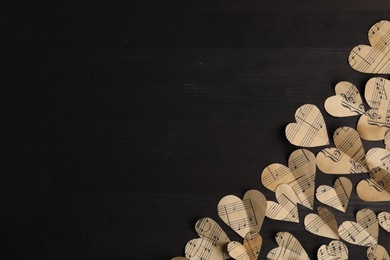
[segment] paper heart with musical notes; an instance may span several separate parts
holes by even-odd
[[[384,247],[378,244],[370,246],[367,250],[367,258],[370,260],[390,260],[390,256],[389,255]]]
[[[249,232],[244,238],[243,244],[240,243],[235,241],[230,242],[227,247],[227,251],[230,256],[234,259],[241,260],[257,260],[261,250],[263,240],[259,233],[253,233]]]
[[[338,240],[334,240],[330,242],[328,246],[324,245],[321,246],[317,252],[317,256],[318,260],[336,260],[334,259],[343,260],[348,260],[348,249],[346,245],[342,242]]]
[[[228,259],[229,257],[226,253],[226,248],[230,240],[226,234],[222,229],[213,219],[209,218],[201,218],[195,225],[195,230],[198,234],[200,238],[190,240],[185,247],[185,257],[191,260],[200,260],[198,259],[209,260]]]
[[[332,207],[343,212],[346,212],[352,190],[352,182],[347,178],[343,177],[339,177],[335,182],[333,187],[325,185],[321,185],[317,188],[316,192],[316,196],[318,200],[324,204]]]
[[[333,138],[336,148],[326,148],[322,150],[317,154],[316,158],[316,162],[318,167],[322,172],[330,174],[346,174],[365,173],[369,172],[367,165],[364,148],[358,132],[354,129],[350,127],[340,127],[335,130]]]
[[[354,47],[351,51],[348,59],[351,67],[356,70],[360,72],[367,73],[373,73],[386,74],[390,73],[390,55],[389,57],[390,49],[390,21],[383,20],[376,23],[369,29],[368,34],[368,39],[371,45],[372,46],[364,45],[359,45]]]
[[[279,163],[274,163],[267,166],[262,172],[261,177],[262,184],[271,191],[275,191],[280,184],[288,184],[292,187],[299,199],[298,203],[312,210],[314,202],[314,193],[316,169],[315,157],[313,153],[305,149],[298,149],[291,153],[288,162],[289,168]]]
[[[280,184],[277,188],[275,192],[275,196],[278,202],[271,201],[267,201],[267,207],[266,216],[271,219],[292,222],[299,223],[299,219],[297,203],[298,203],[298,198],[293,190],[290,185],[286,184]]]
[[[335,117],[346,117],[360,115],[365,113],[365,110],[361,96],[356,86],[350,82],[344,81],[340,81],[342,82],[337,83],[335,87],[335,96],[330,96],[332,97],[327,98],[324,104],[325,110],[331,115]]]
[[[305,218],[304,221],[304,225],[306,230],[316,235],[333,239],[339,239],[337,222],[332,212],[322,207],[318,207],[317,209],[318,215],[313,213],[308,214]]]
[[[378,243],[378,222],[375,214],[371,209],[366,208],[358,211],[356,215],[356,222],[350,221],[346,221],[341,224],[338,229],[340,237],[344,240],[352,244],[363,246],[368,246],[373,245]]]
[[[306,252],[298,240],[291,234],[287,232],[277,232],[275,239],[279,247],[273,249],[267,254],[266,259],[269,260],[292,260],[290,259],[299,260],[310,260]]]
[[[286,126],[285,133],[287,138],[290,143],[297,146],[306,147],[314,147],[321,146],[329,144],[329,140],[325,122],[321,113],[319,109],[315,105],[309,104],[305,104],[297,109],[295,115],[296,123],[291,123]]]
[[[382,212],[378,214],[378,220],[379,224],[382,228],[388,232],[390,232],[390,213],[388,212]]]
[[[243,238],[250,232],[258,233],[260,230],[264,220],[266,211],[267,204],[265,196],[260,192],[256,190],[248,190],[244,195],[243,200],[233,195],[228,195],[222,198],[219,202],[217,208],[219,217],[229,226]]]

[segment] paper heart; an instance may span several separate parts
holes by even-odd
[[[273,192],[281,184],[288,184],[292,187],[299,199],[298,203],[312,210],[314,202],[314,197],[315,179],[316,169],[315,156],[309,151],[305,149],[299,149],[290,154],[288,165],[289,163],[289,168],[281,164],[275,163],[268,166],[264,169],[261,175],[261,180],[264,186]]]
[[[294,191],[289,184],[280,184],[277,188],[275,192],[275,196],[278,202],[271,201],[267,201],[267,207],[266,216],[271,219],[299,223],[298,207],[297,206],[298,199]]]
[[[348,249],[346,245],[340,241],[338,240],[334,240],[330,242],[328,246],[324,245],[322,245],[319,249],[317,253],[317,256],[318,260],[336,260],[334,259],[343,260],[348,260]]]
[[[267,204],[265,196],[260,192],[256,190],[249,190],[244,194],[243,200],[233,195],[228,195],[222,198],[219,202],[217,208],[218,214],[223,221],[242,237],[245,237],[247,233],[251,232],[258,233],[260,230],[264,220],[266,211],[266,206]]]
[[[304,225],[306,230],[316,235],[333,239],[339,239],[337,222],[332,212],[322,207],[318,207],[317,212],[318,210],[318,215],[313,213],[308,214],[305,218],[304,221]]]
[[[369,29],[368,34],[368,38],[371,46],[363,45],[359,45],[354,47],[350,53],[349,58],[349,63],[352,68],[360,72],[367,73],[375,73],[386,74],[390,73],[390,58],[389,54],[390,50],[390,22],[383,20],[376,23]]]
[[[384,138],[385,148],[390,151],[390,131],[387,131],[385,134]]]
[[[379,224],[382,228],[388,232],[390,232],[390,213],[388,212],[382,212],[378,214],[378,220]]]
[[[357,131],[350,127],[339,127],[334,133],[333,137],[336,148],[326,148],[317,154],[316,161],[318,167],[322,172],[332,174],[345,174],[364,173],[368,172],[367,164],[366,160],[365,153],[362,142]]]
[[[267,260],[292,260],[290,259],[299,260],[308,260],[309,258],[306,252],[298,240],[291,234],[287,232],[278,232],[276,235],[275,239],[279,247],[272,249],[267,255]]]
[[[352,190],[352,185],[351,181],[347,178],[343,177],[339,177],[335,182],[333,187],[325,185],[321,185],[317,188],[316,192],[316,196],[318,200],[324,204],[332,207],[343,212],[347,212],[346,211]]]
[[[286,126],[285,133],[287,138],[290,143],[297,146],[306,147],[314,147],[321,146],[329,144],[328,135],[324,119],[319,109],[315,105],[309,104],[305,104],[297,109],[295,115],[296,123],[291,123]]]
[[[356,217],[357,222],[350,221],[346,221],[341,224],[338,230],[341,238],[346,241],[352,244],[363,246],[369,246],[377,244],[378,238],[378,222],[375,214],[372,210],[368,209],[362,209],[357,212]]]
[[[336,95],[331,97],[327,98],[324,104],[325,110],[331,115],[337,117],[344,117],[360,115],[365,113],[365,110],[361,96],[356,86],[351,83],[346,81],[343,81],[336,84],[335,91]]]
[[[244,241],[242,245],[241,243],[234,241],[229,243],[227,247],[228,254],[234,259],[241,260],[257,260],[261,250],[262,244],[262,237],[257,233],[249,233],[244,237]]]
[[[370,246],[367,250],[367,258],[370,260],[390,260],[390,256],[389,255],[384,247],[378,244]]]
[[[210,218],[201,218],[195,225],[195,229],[198,234],[200,238],[191,240],[186,244],[185,249],[185,256],[190,260],[216,260],[221,259],[221,260],[229,258],[225,251],[227,245],[230,241],[226,234],[222,229],[215,221]]]

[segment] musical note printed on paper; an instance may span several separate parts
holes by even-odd
[[[316,196],[318,200],[324,204],[332,207],[343,212],[346,212],[352,190],[352,182],[347,178],[343,177],[339,177],[335,182],[333,187],[325,185],[321,185],[317,188],[316,192]]]
[[[262,244],[262,237],[257,233],[253,233],[249,232],[244,238],[244,241],[242,245],[241,243],[234,241],[229,243],[227,247],[228,254],[234,259],[241,260],[257,260],[261,250]]]
[[[368,38],[371,46],[365,45],[359,45],[354,47],[351,51],[348,59],[351,67],[356,70],[360,72],[367,73],[373,73],[386,74],[390,73],[390,21],[383,20],[376,23],[369,29],[368,34]]]
[[[217,208],[218,214],[222,220],[243,238],[250,232],[258,233],[260,230],[264,220],[266,211],[267,204],[265,196],[260,192],[256,190],[248,190],[244,195],[243,200],[233,195],[228,195],[222,198],[219,202]]]
[[[367,250],[367,258],[370,260],[390,260],[390,256],[389,255],[384,247],[378,244],[370,246]]]
[[[328,246],[324,245],[321,246],[317,252],[317,256],[318,260],[348,260],[348,249],[346,245],[342,242],[338,240],[334,240],[330,242]]]
[[[275,239],[279,247],[273,249],[267,254],[266,259],[269,260],[308,260],[310,259],[302,246],[298,240],[291,234],[287,232],[277,232]]]
[[[319,109],[315,105],[309,104],[305,104],[297,109],[295,115],[296,123],[291,123],[286,126],[285,133],[287,138],[290,143],[297,146],[306,147],[314,147],[321,146],[329,144],[329,140],[325,122],[321,113]]]
[[[388,212],[382,212],[378,214],[378,220],[379,224],[382,228],[388,232],[390,232],[390,213]]]
[[[316,169],[315,156],[309,151],[305,149],[299,149],[290,154],[288,163],[288,167],[281,164],[275,163],[267,166],[263,171],[261,175],[261,181],[263,185],[271,191],[275,191],[279,184],[289,184],[293,189],[299,199],[298,203],[312,210],[314,202],[314,195],[315,179]]]
[[[322,207],[318,207],[317,210],[318,211],[318,215],[313,213],[311,213],[306,216],[304,220],[304,225],[306,230],[316,235],[333,239],[339,239],[337,222],[332,212]]]
[[[298,199],[293,189],[287,184],[280,184],[277,188],[275,192],[275,196],[278,202],[271,201],[267,201],[267,207],[266,216],[271,219],[292,222],[299,223],[298,207],[297,206]]]

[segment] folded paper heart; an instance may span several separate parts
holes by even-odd
[[[322,207],[318,207],[317,212],[318,210],[318,215],[313,213],[308,214],[305,218],[304,221],[304,225],[306,230],[316,235],[333,239],[339,239],[337,222],[332,212]]]
[[[298,223],[299,221],[298,209],[297,205],[298,199],[294,191],[289,184],[280,184],[277,188],[275,192],[275,196],[278,202],[271,201],[267,201],[267,206],[266,217],[276,220],[286,221]]]
[[[271,191],[275,191],[280,184],[288,184],[292,187],[299,199],[298,203],[312,210],[314,202],[314,195],[315,181],[316,169],[315,156],[309,151],[305,149],[299,149],[290,154],[288,163],[289,167],[276,163],[267,166],[263,171],[261,175],[261,181],[263,185]]]
[[[314,147],[321,146],[329,144],[328,135],[324,119],[319,109],[315,105],[309,104],[305,104],[298,108],[295,114],[296,123],[291,123],[286,126],[285,133],[287,138],[290,143],[297,146],[306,147]]]
[[[222,198],[219,202],[217,208],[218,214],[222,220],[243,238],[250,232],[259,233],[265,217],[266,209],[267,202],[265,196],[260,192],[256,190],[248,190],[244,195],[243,200],[233,195],[228,195]]]
[[[365,153],[362,142],[357,131],[350,127],[339,127],[334,133],[333,137],[336,148],[326,148],[321,151],[317,154],[316,161],[318,167],[322,172],[332,174],[344,174],[365,173],[369,171],[367,165]]]
[[[372,210],[368,209],[362,209],[357,212],[356,217],[356,222],[350,221],[346,221],[341,224],[338,229],[340,237],[347,242],[357,245],[364,246],[369,246],[377,244],[378,238],[378,222],[375,214]]]
[[[219,260],[228,259],[229,257],[225,252],[227,246],[230,241],[226,234],[222,229],[215,221],[210,218],[201,218],[195,225],[195,229],[198,234],[200,238],[190,240],[185,247],[185,257],[191,260],[197,260],[201,259],[206,260]]]
[[[306,252],[298,240],[291,234],[287,232],[278,232],[276,235],[275,239],[278,245],[278,247],[271,250],[267,255],[267,260],[292,260],[290,259],[299,260],[308,260],[309,258]]]
[[[371,46],[363,45],[359,45],[354,47],[350,53],[349,58],[349,63],[352,68],[360,72],[367,73],[375,73],[386,74],[390,73],[390,58],[389,54],[390,50],[390,22],[383,20],[376,23],[369,29],[368,34],[368,38]]]
[[[248,233],[244,238],[243,244],[240,243],[235,241],[229,243],[227,247],[228,254],[234,259],[241,260],[257,260],[261,250],[262,244],[262,237],[257,233]]]
[[[367,258],[370,260],[390,260],[390,256],[389,255],[384,247],[378,244],[370,246],[367,250]]]
[[[317,256],[318,260],[336,260],[334,259],[342,260],[348,260],[348,249],[346,245],[345,244],[338,240],[334,240],[330,242],[328,246],[324,245],[321,246],[317,252]]]
[[[343,177],[339,177],[335,182],[333,187],[325,185],[321,185],[317,188],[316,192],[316,196],[318,200],[324,204],[332,207],[343,212],[346,212],[352,190],[352,182],[347,178]]]
[[[382,212],[378,214],[378,220],[379,224],[382,228],[388,232],[390,232],[390,213],[388,212]]]
[[[332,96],[327,99],[324,104],[325,110],[331,115],[337,117],[344,117],[360,115],[365,113],[365,110],[361,96],[356,86],[351,83],[346,81],[343,81],[336,84],[335,91],[336,96]]]

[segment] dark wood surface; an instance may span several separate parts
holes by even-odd
[[[167,259],[184,254],[185,242],[197,236],[192,227],[199,218],[209,216],[216,220],[234,241],[241,239],[217,217],[216,206],[220,198],[227,194],[242,196],[247,189],[259,189],[272,201],[275,195],[260,184],[260,174],[264,167],[273,162],[286,164],[289,154],[296,149],[284,138],[284,127],[294,119],[295,110],[304,103],[316,104],[323,111],[330,136],[338,126],[355,126],[358,118],[338,119],[328,116],[323,108],[324,99],[334,94],[334,85],[341,80],[352,81],[363,91],[365,82],[372,76],[354,71],[347,65],[347,57],[352,47],[360,43],[367,43],[367,31],[372,24],[381,19],[390,19],[390,6],[387,1],[196,1],[169,0],[156,2],[146,1],[82,5],[24,5],[14,2],[2,3],[3,26],[1,55],[2,75],[0,79],[1,133],[0,182],[2,259]],[[295,224],[266,220],[261,231],[264,241],[260,260],[276,245],[274,237],[278,231],[287,231],[297,236],[313,260],[320,245],[330,243],[329,239],[317,237],[305,231],[303,225],[303,217],[312,211],[299,206],[300,224]],[[390,211],[390,203],[365,203],[357,198],[355,188],[346,214],[334,211],[339,225],[345,220],[352,220],[359,209],[369,207],[377,213],[384,210]],[[347,244],[351,259],[365,259],[365,248]],[[336,178],[317,171],[316,185],[325,184],[331,185]],[[390,251],[390,235],[380,228],[379,242]],[[383,146],[383,142],[365,142],[365,148]],[[356,184],[368,175],[347,176]],[[315,207],[322,204],[315,200]]]

